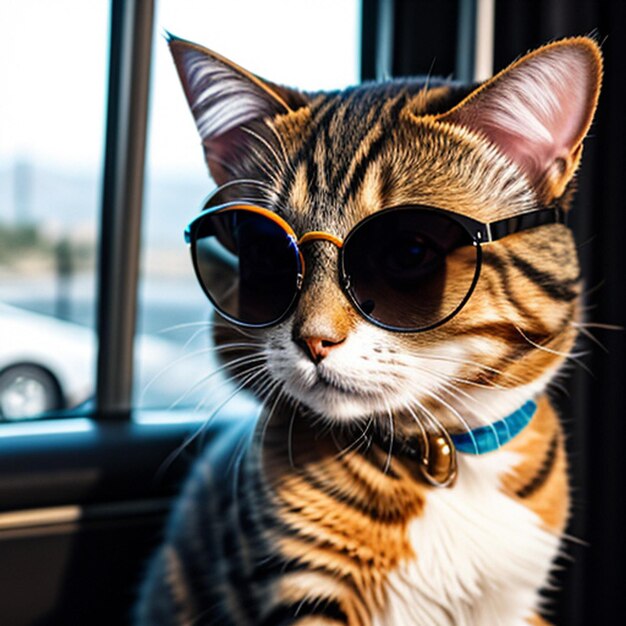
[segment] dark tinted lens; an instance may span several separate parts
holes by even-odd
[[[278,320],[289,308],[297,293],[297,285],[300,268],[299,256],[295,243],[282,228],[270,219],[250,211],[237,209],[223,211],[208,215],[200,221],[192,235],[192,246],[197,272],[203,287],[218,309],[229,317],[247,324],[264,325]]]
[[[343,269],[349,280],[349,289],[359,308],[369,317],[385,325],[399,329],[418,330],[433,326],[458,310],[471,290],[477,269],[477,251],[468,232],[457,222],[443,214],[422,209],[398,209],[385,212],[365,222],[354,231],[345,243],[343,251]]]

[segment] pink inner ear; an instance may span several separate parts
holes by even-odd
[[[241,150],[245,143],[249,138],[240,128],[235,128],[216,137],[211,138],[202,142],[205,150],[205,156],[209,170],[216,184],[221,185],[231,179],[231,172],[228,166],[237,162],[238,157],[241,158]]]
[[[594,106],[595,78],[591,53],[587,46],[569,44],[548,48],[524,60],[504,73],[486,88],[444,118],[482,133],[501,149],[510,159],[519,165],[533,183],[540,179],[556,159],[568,157],[581,141],[589,125]]]

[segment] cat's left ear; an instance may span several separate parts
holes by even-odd
[[[273,84],[260,78],[220,55],[199,45],[167,33],[167,40],[205,151],[206,160],[213,178],[220,185],[232,178],[233,167],[240,161],[251,139],[244,129],[245,125],[253,121],[291,112],[306,104],[307,98],[303,93]]]
[[[547,200],[561,196],[576,170],[582,153],[582,142],[590,127],[596,107],[602,78],[602,60],[599,46],[590,38],[576,37],[549,44],[526,55],[480,86],[460,103],[436,119],[461,125],[484,135],[522,169],[543,200]]]

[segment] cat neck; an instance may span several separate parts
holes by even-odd
[[[352,452],[380,458],[384,465],[388,464],[387,456],[410,463],[420,461],[424,451],[424,437],[434,440],[441,436],[443,430],[427,423],[416,426],[416,420],[404,420],[402,415],[393,416],[398,425],[391,434],[386,419],[373,419],[357,424],[342,426],[323,422],[322,418],[302,409],[295,408],[285,402],[279,402],[260,422],[257,428],[258,442],[263,450],[262,454],[270,465],[282,457],[292,468],[318,462],[325,458],[336,458]],[[528,399],[513,411],[499,420],[457,433],[446,434],[446,439],[453,444],[457,452],[472,456],[485,454],[503,447],[523,432],[530,423],[537,410],[536,399]]]

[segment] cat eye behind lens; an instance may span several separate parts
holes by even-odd
[[[468,299],[478,276],[480,252],[468,230],[446,214],[422,208],[399,208],[378,213],[358,224],[345,241],[341,254],[342,272],[347,277],[345,289],[357,309],[369,319],[390,330],[418,332],[439,325],[454,315]]]
[[[240,208],[227,208],[213,212],[208,212],[195,222],[191,236],[192,254],[197,275],[204,291],[222,315],[235,322],[250,326],[266,326],[276,323],[289,311],[298,294],[302,265],[295,239],[280,223],[252,207]]]
[[[304,262],[299,248],[321,238],[339,247],[338,280],[348,298],[363,317],[377,325],[396,332],[418,332],[431,329],[448,321],[464,307],[476,286],[481,268],[481,244],[530,228],[564,221],[561,209],[539,209],[520,216],[486,224],[445,210],[427,207],[399,207],[382,210],[364,219],[354,227],[343,242],[332,234],[316,231],[303,234],[299,240],[287,222],[269,209],[239,202],[232,202],[207,209],[192,221],[185,233],[199,282],[222,316],[237,324],[253,327],[265,327],[279,323],[290,313],[298,298],[304,274]]]

